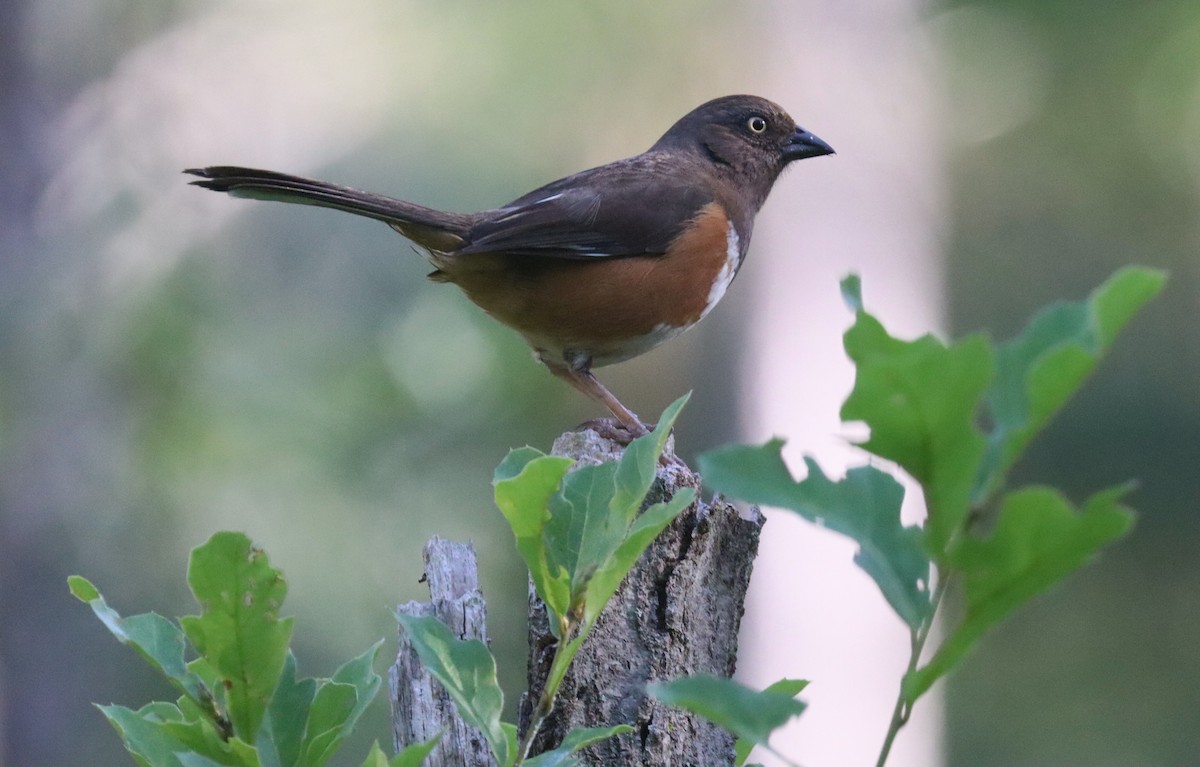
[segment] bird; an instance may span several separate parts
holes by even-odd
[[[381,221],[422,249],[432,267],[431,281],[454,284],[487,314],[518,332],[549,371],[609,410],[626,442],[648,432],[647,426],[597,379],[592,369],[631,359],[684,332],[712,311],[744,263],[756,216],[784,168],[796,160],[834,154],[832,146],[797,124],[782,107],[762,97],[734,95],[712,99],[682,116],[645,152],[555,180],[496,208],[473,213],[445,212],[412,202],[294,175],[237,166],[214,166],[186,169],[199,187],[244,198],[302,204],[329,208]]]

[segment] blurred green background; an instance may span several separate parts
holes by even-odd
[[[734,91],[769,92],[781,54],[768,2],[612,4],[269,0],[56,3],[49,0],[7,0],[0,16],[0,765],[126,764],[130,761],[90,701],[134,705],[169,691],[66,593],[65,577],[82,572],[123,612],[192,612],[183,576],[187,551],[220,528],[246,529],[289,576],[301,673],[320,676],[394,629],[388,605],[421,596],[419,548],[430,534],[473,539],[481,556],[495,647],[510,696],[521,688],[524,576],[490,496],[490,471],[512,445],[540,445],[595,410],[533,363],[525,346],[451,290],[425,283],[426,264],[385,227],[332,213],[237,201],[185,187],[182,167],[232,162],[276,168],[461,210],[492,207],[556,176],[645,149],[677,117],[703,100]],[[949,199],[941,239],[949,330],[1011,335],[1036,308],[1060,297],[1079,298],[1120,265],[1134,261],[1170,269],[1168,291],[1136,321],[1105,366],[1021,465],[1021,480],[1057,483],[1075,496],[1135,476],[1138,530],[1098,564],[997,629],[947,687],[946,755],[950,765],[1195,763],[1200,757],[1200,54],[1200,5],[1192,0],[1098,3],[1026,1],[920,5],[915,30],[940,94],[941,164]],[[698,390],[678,435],[686,457],[735,436],[738,301],[681,341],[603,376],[625,401],[648,417],[689,387]],[[844,78],[821,102],[885,124],[906,94],[876,109]],[[359,740],[389,737],[382,697]],[[784,103],[808,127],[839,147],[804,104]],[[800,27],[792,46],[837,46]],[[845,3],[871,25],[873,3]],[[805,332],[839,333],[845,317]],[[905,152],[904,145],[878,144],[865,152]]]

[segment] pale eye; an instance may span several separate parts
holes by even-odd
[[[756,134],[760,134],[766,131],[767,125],[766,120],[760,116],[756,115],[749,118],[746,124],[750,131]]]

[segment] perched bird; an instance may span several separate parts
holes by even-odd
[[[723,295],[745,259],[756,215],[782,170],[794,160],[834,153],[829,145],[801,127],[778,105],[756,96],[736,95],[711,100],[682,117],[647,152],[556,180],[498,208],[475,213],[443,212],[414,203],[315,180],[249,168],[218,166],[184,171],[201,178],[192,184],[240,197],[322,206],[380,220],[424,249],[433,268],[431,280],[455,284],[484,311],[522,335],[548,370],[609,409],[632,438],[647,432],[645,425],[592,374],[592,368],[630,359],[685,331],[710,312]]]

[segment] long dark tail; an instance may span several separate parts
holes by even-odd
[[[420,245],[441,252],[450,252],[464,245],[471,222],[470,215],[440,211],[406,201],[325,182],[263,170],[231,166],[214,166],[183,171],[201,179],[190,183],[197,186],[229,194],[236,197],[310,205],[334,209],[382,221]]]

